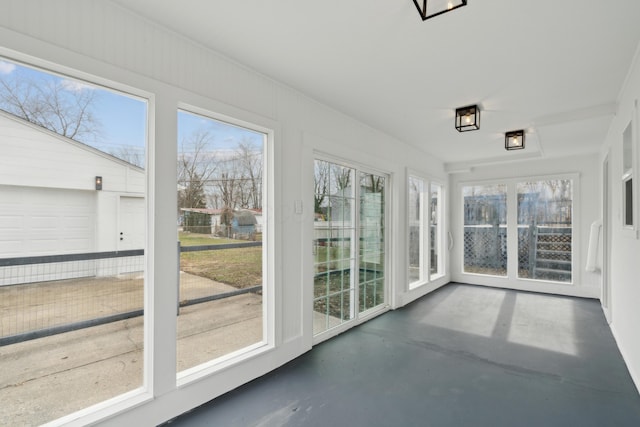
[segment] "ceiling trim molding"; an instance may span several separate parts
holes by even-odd
[[[612,102],[610,103],[569,111],[562,112],[538,117],[539,118],[533,120],[533,127],[541,127],[562,124],[569,122],[585,120],[598,117],[609,116],[613,116],[617,113],[618,107],[617,102]]]
[[[543,158],[542,152],[536,151],[537,152],[521,153],[516,156],[504,156],[482,159],[477,161],[459,162],[450,162],[444,164],[444,169],[446,173],[450,174],[469,173],[474,171],[475,167],[507,163],[511,163],[519,161],[524,161]]]

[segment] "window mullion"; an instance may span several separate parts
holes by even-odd
[[[429,238],[428,203],[425,202],[428,200],[428,182],[423,180],[423,190],[420,194],[420,282],[425,284],[429,279],[429,275],[430,263],[428,249],[430,246]]]
[[[350,319],[356,319],[358,314],[359,300],[360,274],[360,253],[361,249],[360,234],[360,212],[361,208],[360,191],[360,176],[361,172],[358,170],[354,170],[354,182],[352,192],[354,203],[353,209],[351,209],[352,221],[353,226],[351,235],[352,237],[351,252],[352,250],[351,264],[350,285],[352,292],[350,310]]]

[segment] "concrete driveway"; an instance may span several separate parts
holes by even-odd
[[[143,316],[0,347],[0,426],[37,425],[44,423],[142,386],[143,370]],[[0,330],[4,335],[42,326],[52,318],[54,322],[65,323],[141,307],[143,287],[141,277],[129,277],[125,280],[109,279],[77,279],[31,285],[24,288],[0,289]],[[249,293],[182,308],[178,319],[177,370],[181,371],[262,340],[262,296]],[[228,292],[236,288],[199,277],[181,276],[181,300],[198,298],[215,293]]]

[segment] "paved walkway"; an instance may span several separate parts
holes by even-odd
[[[130,319],[0,347],[0,426],[38,425],[142,386],[143,364],[143,317]],[[37,328],[50,327],[51,323],[62,324],[142,308],[142,277],[130,276],[116,279],[77,279],[37,284],[20,287],[0,288],[0,336],[7,336]],[[181,371],[257,342],[262,338],[262,297],[255,294],[241,295],[182,308],[178,319],[177,370]],[[181,301],[230,291],[236,288],[199,277],[182,274]]]

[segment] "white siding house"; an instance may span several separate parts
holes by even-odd
[[[145,225],[144,219],[145,209],[144,196],[145,174],[144,170],[89,146],[62,136],[7,113],[0,111],[0,223],[0,259],[23,259],[29,257],[142,249],[144,245]],[[52,269],[45,264],[0,267],[0,285],[59,279],[99,274],[99,263],[87,261],[74,261],[74,266]],[[96,177],[101,177],[102,189],[96,190]],[[79,266],[77,262],[90,263],[93,267]]]

